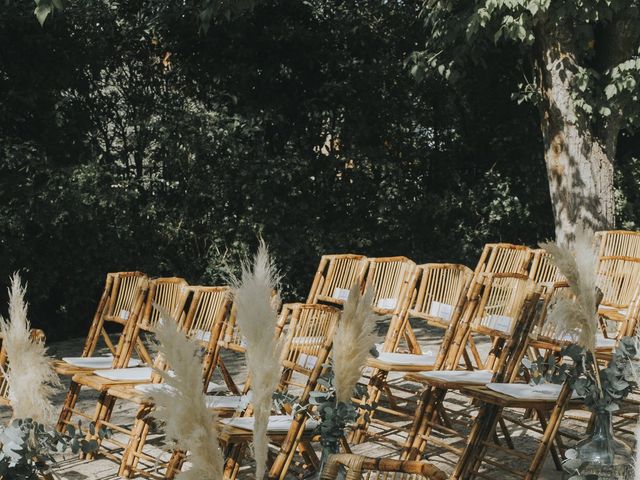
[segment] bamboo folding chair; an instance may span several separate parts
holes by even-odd
[[[450,390],[457,390],[463,385],[489,383],[509,362],[520,361],[524,353],[521,349],[522,337],[527,336],[533,324],[540,290],[532,281],[521,275],[501,274],[490,274],[479,284],[474,284],[470,302],[444,358],[438,365],[437,371],[425,374],[418,373],[408,374],[407,379],[428,384],[422,394],[415,413],[412,426],[403,448],[402,458],[415,459],[424,452],[429,442],[441,447],[455,451],[455,447],[435,436],[433,431],[454,437],[461,437],[461,433],[453,428],[453,421],[446,412],[444,406],[445,397]],[[479,332],[492,338],[492,348],[483,366],[483,370],[472,372],[457,371],[466,339],[473,332]],[[460,328],[467,323],[470,328]],[[456,423],[465,422],[456,418]],[[464,411],[462,416],[469,416]]]
[[[364,281],[368,265],[366,257],[362,255],[352,254],[336,254],[322,256],[309,293],[306,303],[315,303],[328,304],[336,306],[342,306],[347,299],[351,288],[355,283],[362,285]]]
[[[148,290],[148,279],[146,275],[140,272],[118,272],[107,274],[104,290],[95,313],[80,357],[68,357],[64,359],[52,361],[54,368],[59,375],[71,376],[77,373],[86,372],[101,368],[105,369],[110,368],[117,363],[121,351],[120,346],[131,323],[139,321],[141,316],[145,298]],[[106,323],[117,325],[121,330],[115,347],[105,328]],[[97,347],[101,336],[112,356],[94,356]]]
[[[153,311],[152,307],[154,303],[169,311],[173,311],[184,299],[186,284],[185,280],[174,278],[158,278],[144,283],[144,290],[139,294],[127,324],[120,337],[116,353],[111,362],[110,368],[92,368],[90,360],[85,367],[78,367],[78,359],[67,359],[65,373],[73,374],[67,396],[58,420],[57,429],[62,432],[66,425],[70,424],[74,414],[82,418],[92,418],[87,413],[79,411],[75,408],[81,389],[85,386],[100,392],[108,383],[108,379],[95,374],[96,371],[111,372],[116,375],[125,369],[131,369],[128,374],[135,375],[138,371],[145,378],[150,376],[149,367],[140,367],[141,363],[132,359],[134,350],[137,350],[142,358],[149,357],[147,365],[151,364],[150,357],[141,339],[141,334],[146,332],[152,334],[158,317]]]
[[[154,405],[149,400],[149,393],[158,388],[164,388],[161,375],[153,371],[148,382],[134,381],[115,381],[94,375],[85,376],[77,381],[98,390],[100,394],[92,420],[98,432],[101,427],[106,427],[125,436],[126,440],[113,437],[101,440],[94,435],[89,437],[100,443],[101,451],[106,457],[120,462],[119,475],[127,475],[136,470],[140,458],[159,460],[143,452],[151,423],[145,418]],[[203,365],[203,388],[207,391],[214,367],[219,338],[224,319],[229,315],[230,305],[230,288],[226,287],[191,286],[184,289],[184,293],[171,314],[178,322],[178,329],[199,343],[204,350]],[[138,405],[137,413],[131,429],[111,422],[111,416],[118,400],[131,402]],[[154,369],[163,370],[170,368],[161,355],[157,355],[153,363]]]
[[[0,405],[10,406],[11,404],[9,397],[9,384],[7,375],[9,364],[9,360],[4,343],[0,348]],[[46,337],[43,331],[39,329],[31,329],[30,334],[31,342],[38,343],[45,343]]]
[[[376,417],[377,409],[384,413],[406,419],[411,417],[410,412],[398,408],[396,400],[392,392],[392,388],[407,393],[413,392],[399,385],[394,385],[387,379],[392,372],[413,372],[428,371],[435,368],[436,356],[420,351],[412,353],[399,353],[398,349],[403,331],[411,318],[423,319],[427,324],[446,329],[448,333],[440,345],[440,350],[446,349],[462,312],[466,295],[472,276],[472,271],[463,265],[453,264],[425,264],[417,267],[416,273],[409,287],[410,302],[394,316],[391,326],[386,335],[381,354],[376,358],[369,359],[368,366],[373,369],[368,386],[368,396],[359,402],[362,408],[356,428],[351,437],[351,441],[355,443],[362,442],[371,423],[396,429],[396,425],[392,426],[387,422],[378,421]],[[392,404],[390,408],[379,405],[380,399],[384,391]],[[376,411],[372,408],[377,404]]]
[[[295,401],[301,405],[306,405],[312,392],[319,387],[318,380],[325,366],[332,344],[340,313],[337,309],[328,306],[307,304],[303,304],[296,307],[286,333],[287,337],[283,350],[282,364],[283,368],[278,393],[289,394],[300,392]],[[310,465],[317,469],[320,463],[308,442],[315,425],[304,412],[292,414],[291,405],[285,405],[283,410],[277,412],[269,419],[275,423],[268,431],[269,437],[277,452],[269,472],[269,478],[284,479],[298,450],[301,454],[308,469]],[[250,406],[240,416],[222,420],[220,426],[220,439],[226,451],[225,479],[237,479],[243,455],[247,446],[252,440],[252,410]],[[284,422],[284,426],[275,426],[279,422]],[[178,467],[182,462],[175,462]]]
[[[418,461],[401,461],[385,458],[373,458],[351,454],[334,454],[329,457],[327,464],[321,475],[320,480],[337,480],[341,478],[348,480],[445,480],[449,477],[438,468],[426,462]],[[346,477],[339,476],[341,469],[346,469]]]

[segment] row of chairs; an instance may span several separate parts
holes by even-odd
[[[496,346],[513,337],[513,322],[507,325],[508,319],[518,318],[519,310],[537,283],[545,286],[543,298],[552,298],[553,285],[562,280],[544,251],[506,244],[489,244],[485,248],[474,272],[462,265],[446,264],[417,265],[406,257],[368,258],[361,255],[329,255],[321,258],[306,304],[284,305],[278,333],[297,323],[303,312],[313,312],[302,316],[311,320],[329,313],[338,319],[338,310],[317,305],[324,304],[340,307],[347,298],[350,287],[355,283],[374,290],[374,311],[391,317],[381,356],[369,364],[375,371],[371,377],[369,402],[376,405],[381,393],[391,389],[379,372],[403,371],[410,373],[436,369],[446,364],[458,370],[462,359],[468,368],[493,371],[502,364],[496,360],[499,355],[483,360],[474,345],[473,333],[489,334]],[[217,367],[225,381],[225,389],[233,397],[249,393],[250,381],[241,388],[235,384],[222,359],[221,351],[243,352],[242,336],[237,329],[227,287],[192,287],[180,278],[150,279],[138,271],[109,274],[81,357],[64,359],[56,364],[58,372],[73,378],[58,424],[59,430],[72,423],[74,415],[108,426],[129,438],[115,447],[121,453],[105,452],[121,462],[121,474],[130,475],[137,471],[141,459],[157,466],[157,458],[142,451],[150,425],[145,415],[151,408],[143,387],[160,383],[160,378],[150,372],[149,365],[166,368],[162,360],[151,355],[143,339],[145,332],[152,333],[158,318],[153,302],[172,312],[185,332],[202,342],[206,367],[203,373],[203,388],[211,390],[210,378]],[[306,464],[317,467],[317,461],[303,433],[307,432],[306,419],[287,418],[289,430],[280,432],[280,445],[296,444],[279,452],[271,472],[276,478],[286,473],[296,452],[300,453]],[[431,325],[445,330],[439,353],[425,369],[421,363],[427,362],[409,322],[410,317],[424,318]],[[232,479],[237,473],[245,444],[250,436],[246,429],[246,420],[238,420],[240,426],[228,423],[223,430],[223,440],[229,447],[227,475]],[[300,367],[297,360],[289,360],[288,376],[306,375],[306,380],[298,380],[296,385],[308,394],[316,388],[324,353],[314,350],[313,355],[291,348],[294,356],[306,355],[305,360],[314,359],[314,364]],[[601,235],[601,252],[624,255],[602,255],[599,269],[612,259],[614,265],[633,261],[617,235]],[[141,405],[131,429],[109,422],[117,400],[135,401]],[[94,413],[81,412],[75,408],[82,386],[99,391],[100,397]],[[237,398],[211,397],[219,400],[211,405],[223,414],[233,412],[239,419],[250,418],[250,409],[238,409]],[[608,305],[613,318],[628,317],[629,304],[623,300]],[[174,475],[184,460],[184,453],[176,452],[166,464],[166,476]],[[601,273],[598,277],[613,278],[621,286],[630,284],[627,272],[622,275]],[[368,431],[369,422],[360,422],[352,441],[359,441]],[[104,339],[111,356],[95,356],[99,338]],[[105,327],[109,323],[119,326],[121,331],[114,342]],[[609,298],[620,299],[624,287],[612,288]],[[324,337],[327,356],[331,345],[330,327]],[[302,339],[311,335],[289,337],[290,346]],[[457,346],[448,364],[449,344]],[[403,338],[409,353],[400,353]],[[399,355],[413,355],[398,364]],[[468,327],[465,333],[455,326],[464,324]],[[476,299],[473,308],[469,307],[469,298]],[[126,368],[126,378],[118,378]]]

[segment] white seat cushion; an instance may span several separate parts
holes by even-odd
[[[548,383],[540,385],[517,384],[489,383],[485,386],[491,390],[510,396],[517,399],[540,400],[552,401],[557,400],[558,397],[562,388],[562,385]],[[574,391],[573,398],[578,398]]]
[[[95,370],[102,369],[111,369],[113,362],[113,356],[107,355],[108,356],[90,357],[63,357],[62,360],[70,365],[81,368],[87,368]],[[128,367],[136,367],[142,364],[141,360],[134,359],[130,359],[128,363]]]
[[[174,393],[175,389],[171,386],[165,383],[155,383],[153,384],[143,384],[135,386],[135,390],[147,395],[152,396],[157,393],[163,391],[169,393]]]
[[[386,352],[381,352],[377,358],[378,361],[385,363],[396,365],[419,366],[430,366],[435,363],[436,357],[433,352],[428,352],[424,354],[410,354]]]
[[[207,396],[206,401],[207,408],[217,409],[242,409],[246,408],[252,397],[251,392],[246,395],[218,396]]]
[[[287,415],[275,415],[269,417],[267,430],[271,433],[286,433],[290,428],[294,417]],[[221,420],[222,423],[239,428],[244,430],[253,431],[254,425],[254,417],[237,417],[235,418],[228,418]],[[316,428],[318,424],[314,419],[307,419],[305,426],[305,430],[311,430]]]
[[[149,367],[136,367],[134,368],[101,370],[94,373],[97,375],[110,380],[119,381],[131,382],[150,381],[152,375],[153,369]]]
[[[151,396],[156,393],[160,391],[165,391],[169,393],[175,393],[175,388],[165,383],[155,383],[153,384],[149,383],[134,386],[136,390],[146,395]],[[209,382],[209,387],[207,393],[218,393],[226,391],[226,387],[222,385],[217,384],[213,382]],[[219,398],[228,398],[226,397],[216,397]]]
[[[484,385],[492,381],[493,376],[493,372],[489,370],[478,370],[474,371],[462,370],[451,371],[447,370],[435,371],[421,374],[421,377],[443,381],[447,381],[477,385]]]

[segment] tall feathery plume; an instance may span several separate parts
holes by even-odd
[[[549,312],[549,320],[555,324],[560,335],[565,335],[575,341],[578,345],[591,351],[595,351],[596,334],[598,326],[596,283],[596,266],[597,258],[593,249],[593,236],[580,227],[576,232],[574,247],[574,251],[550,241],[539,245],[552,255],[552,261],[566,278],[570,288],[575,297],[575,302],[568,299],[558,299]]]
[[[22,286],[21,279],[18,273],[13,274],[9,291],[9,322],[0,316],[0,330],[3,336],[3,346],[6,350],[9,365],[7,375],[9,390],[9,399],[12,406],[14,418],[30,418],[39,423],[49,424],[54,420],[55,411],[50,399],[60,385],[59,379],[52,367],[44,344],[32,338],[31,333],[30,323],[27,317],[27,305],[24,299],[27,288]]]
[[[275,334],[277,323],[277,310],[272,299],[273,292],[277,289],[278,277],[274,264],[270,258],[265,243],[261,241],[258,251],[254,259],[253,268],[247,263],[243,264],[240,282],[235,280],[235,302],[237,309],[237,321],[240,331],[246,340],[246,351],[247,365],[251,376],[252,404],[254,412],[253,448],[256,465],[256,479],[262,479],[265,473],[268,450],[267,426],[272,404],[272,396],[280,380],[282,343],[276,339]]]
[[[356,283],[351,289],[334,339],[333,350],[333,367],[337,401],[346,403],[350,401],[356,384],[360,377],[362,369],[376,340],[375,331],[375,316],[372,310],[373,291],[369,290],[362,296],[359,287]]]
[[[183,333],[177,331],[177,325],[169,313],[158,306],[154,306],[159,310],[161,321],[157,324],[156,334],[159,352],[174,373],[170,374],[159,370],[168,388],[155,391],[151,396],[157,407],[154,417],[163,422],[166,435],[181,450],[190,452],[191,468],[179,474],[178,480],[220,480],[223,476],[224,459],[219,445],[216,414],[207,409],[202,377],[203,365],[199,355],[199,348],[196,342],[190,339]]]

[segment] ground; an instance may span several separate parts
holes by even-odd
[[[55,469],[56,474],[61,478],[72,480],[104,480],[117,478],[117,463],[102,457],[92,461],[83,461],[69,454],[66,458],[61,458]],[[376,457],[383,456],[395,456],[398,449],[393,447],[386,441],[371,441],[354,446],[354,452]],[[74,339],[51,344],[49,350],[50,354],[57,358],[79,354],[82,347],[82,339]],[[510,429],[515,445],[521,451],[526,453],[533,452],[538,443],[522,428]],[[428,452],[428,459],[439,467],[446,471],[451,471],[456,461],[456,456],[441,449],[435,449]],[[114,419],[116,423],[125,425],[131,421],[136,410],[133,406],[124,402],[117,402]],[[245,370],[242,356],[225,356],[227,366],[238,382],[244,378]],[[430,330],[426,331],[416,328],[419,337],[428,339],[421,342],[425,349],[435,350],[437,343],[437,334]],[[579,435],[584,434],[584,421],[567,418],[563,422],[563,430],[568,430]],[[83,410],[92,411],[97,397],[94,392],[83,392],[78,406]],[[547,458],[542,480],[562,479],[562,474],[555,469],[552,461]],[[470,409],[467,400],[459,395],[450,396],[452,406],[463,411]],[[68,379],[63,379],[65,387],[54,399],[56,405],[62,406],[68,384]],[[159,432],[149,443],[160,449],[167,449]],[[10,409],[4,408],[0,413],[0,419],[6,421],[11,415]],[[241,478],[252,478],[250,464],[241,472]],[[633,446],[633,437],[628,434],[623,434],[619,437]],[[382,320],[378,328],[381,339],[387,325]],[[584,412],[573,412],[568,412],[568,417],[584,417]],[[479,339],[480,351],[487,351],[488,344]],[[390,435],[389,440],[403,440],[399,435]],[[221,382],[220,378],[215,378],[216,382]],[[502,478],[510,478],[501,473]]]

